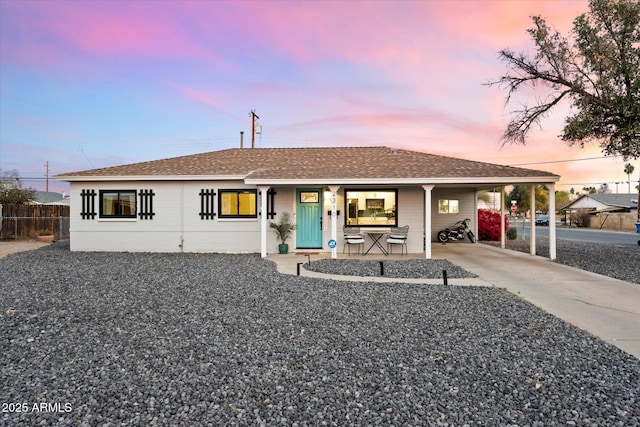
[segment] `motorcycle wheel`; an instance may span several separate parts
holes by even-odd
[[[472,243],[476,243],[476,238],[473,232],[469,231],[467,235],[469,239]]]
[[[444,230],[440,231],[439,231],[437,235],[438,240],[442,243],[446,243],[448,240],[448,232]]]

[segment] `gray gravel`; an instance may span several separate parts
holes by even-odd
[[[623,247],[606,244],[594,244],[586,242],[564,240],[558,239],[556,243],[557,260],[554,262],[630,282],[640,284],[640,245],[631,247]],[[549,257],[549,239],[544,236],[536,236],[536,253],[541,256]],[[508,240],[505,245],[509,249],[529,253],[529,242],[522,240]],[[498,242],[481,242],[497,246]]]
[[[374,276],[380,276],[382,272],[385,277],[398,278],[416,278],[435,279],[443,277],[443,270],[447,270],[447,278],[463,278],[476,277],[473,274],[454,264],[447,260],[437,259],[426,260],[426,259],[419,260],[383,261],[383,266],[381,270],[380,261],[371,261],[352,259],[323,259],[312,261],[304,264],[304,268],[313,271],[331,274],[363,276],[365,277]]]
[[[495,288],[338,282],[277,274],[274,264],[255,255],[71,253],[63,242],[39,250],[12,255],[0,260],[0,336],[2,340],[0,394],[3,405],[0,424],[12,426],[57,425],[63,426],[126,425],[284,425],[313,426],[327,425],[540,426],[640,426],[640,360],[577,329],[510,294]],[[32,405],[48,404],[49,412],[35,412]],[[26,412],[7,411],[25,402]]]

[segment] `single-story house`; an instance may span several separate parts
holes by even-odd
[[[638,197],[637,193],[602,194],[597,193],[592,194],[586,194],[581,196],[561,209],[567,211],[583,209],[594,213],[607,212],[629,212],[638,208],[635,201]]]
[[[595,194],[585,194],[560,209],[564,214],[564,221],[568,224],[576,223],[576,225],[618,231],[630,231],[635,229],[635,222],[638,217],[637,212],[638,206],[637,201],[638,197],[638,193],[629,193],[607,194],[593,193]]]
[[[401,226],[409,226],[407,249],[409,253],[424,253],[426,258],[431,258],[431,245],[439,230],[461,219],[470,218],[473,228],[477,227],[477,191],[514,184],[545,185],[553,192],[559,176],[547,172],[467,160],[387,147],[334,147],[330,148],[236,148],[166,159],[61,174],[54,178],[71,183],[71,251],[115,251],[260,253],[264,256],[277,250],[276,236],[268,226],[268,221],[276,221],[283,212],[291,212],[297,226],[289,244],[297,251],[308,250],[330,252],[335,258],[337,250],[343,248],[342,229],[346,226],[359,226],[382,231]],[[553,227],[550,258],[555,258],[555,229]]]
[[[51,192],[41,191],[36,190],[34,204],[51,205],[69,205],[69,200],[68,196],[64,193]]]

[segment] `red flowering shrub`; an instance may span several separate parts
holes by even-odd
[[[478,240],[493,241],[500,241],[500,213],[484,209],[478,209]],[[509,229],[508,220],[507,216],[505,214],[505,231]]]

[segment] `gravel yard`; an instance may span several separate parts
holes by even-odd
[[[283,425],[316,426],[371,425],[640,426],[640,360],[594,338],[510,294],[495,288],[338,282],[278,274],[273,263],[253,255],[93,253],[71,253],[63,241],[36,251],[14,254],[0,260],[0,335],[3,344],[0,424],[11,426],[58,425],[62,426],[127,425]]]
[[[422,278],[431,279],[442,278],[443,270],[447,270],[447,274],[448,278],[465,278],[474,277],[474,275],[447,260],[439,259],[425,260],[412,259],[414,260],[396,261],[384,261],[384,276],[392,278]],[[355,259],[322,259],[303,264],[304,268],[310,270],[329,274],[350,275],[362,276],[366,277],[373,276],[380,276],[380,261],[367,261]]]

